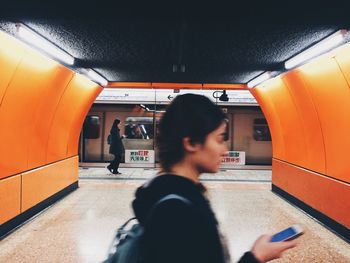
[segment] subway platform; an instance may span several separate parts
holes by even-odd
[[[132,216],[131,203],[136,188],[157,173],[157,169],[127,168],[120,168],[122,175],[111,175],[106,168],[79,168],[79,188],[75,191],[45,210],[0,241],[0,262],[96,262],[101,262],[106,256],[117,227]],[[254,241],[260,234],[277,232],[293,224],[300,224],[306,233],[299,238],[299,246],[286,252],[283,258],[273,262],[325,262],[343,263],[350,262],[350,245],[305,213],[278,196],[271,192],[271,170],[222,170],[216,174],[205,174],[200,177],[209,190],[209,197],[222,229],[228,240],[232,259],[235,263],[241,255],[251,247]]]

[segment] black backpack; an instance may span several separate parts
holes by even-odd
[[[131,227],[128,228],[129,223],[136,220],[135,217],[126,221],[118,230],[115,238],[111,246],[108,257],[103,263],[141,263],[142,261],[141,248],[140,250],[142,236],[145,228],[138,223],[134,223]],[[176,199],[180,200],[186,204],[191,205],[192,203],[186,198],[176,194],[170,194],[165,196],[155,203],[151,209],[149,216],[148,214],[148,218],[150,217],[157,206],[161,203],[168,200],[172,199]]]
[[[112,144],[112,136],[110,133],[107,138],[107,144],[110,145]]]

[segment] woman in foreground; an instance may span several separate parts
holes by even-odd
[[[162,172],[138,189],[132,205],[136,216],[145,229],[142,249],[146,263],[222,263],[231,262],[226,244],[219,230],[218,222],[206,196],[206,189],[199,181],[199,176],[203,173],[216,173],[219,169],[222,157],[227,152],[226,139],[226,119],[224,113],[206,97],[192,94],[187,94],[176,97],[163,116],[159,124],[158,147]],[[271,236],[264,235],[257,239],[251,250],[243,255],[239,262],[265,262],[280,257],[284,251],[295,246],[295,241],[280,242],[270,243]],[[155,207],[154,204],[168,194],[173,194],[183,197],[185,201],[174,198],[163,201]]]

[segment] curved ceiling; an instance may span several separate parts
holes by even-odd
[[[112,1],[77,1],[68,2],[56,1],[45,4],[40,1],[27,1],[19,5],[14,1],[1,7],[0,16],[1,20],[0,27],[13,35],[16,21],[24,23],[65,50],[76,58],[76,63],[72,68],[93,68],[109,81],[134,82],[175,82],[198,83],[245,83],[266,70],[282,71],[284,61],[339,29],[347,29],[350,25],[350,17],[346,13],[347,7],[343,5],[332,7],[328,5],[299,5],[295,2],[269,6],[250,1],[232,7],[215,5],[216,6],[197,6],[175,1],[172,5],[142,6],[126,7]]]

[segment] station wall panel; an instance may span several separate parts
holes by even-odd
[[[349,136],[350,132],[350,91],[346,80],[337,62],[334,58],[326,57],[305,65],[298,70],[304,80],[315,104],[318,114],[323,135],[326,160],[326,174],[332,177],[346,182],[350,182],[350,170],[348,153],[350,148],[350,140]]]
[[[1,103],[6,90],[14,74],[17,67],[21,60],[24,51],[23,46],[18,41],[14,41],[14,39],[6,34],[0,31],[0,106],[1,108]]]
[[[350,207],[350,185],[346,183],[312,172],[275,159],[273,161],[273,171],[272,175],[273,179],[273,184],[286,191],[290,194],[317,210],[350,229],[350,219],[349,215]]]
[[[290,94],[292,97],[295,104],[299,119],[301,120],[303,131],[303,136],[306,146],[303,151],[299,153],[305,160],[303,167],[324,174],[326,173],[325,162],[325,153],[322,130],[320,124],[318,115],[316,108],[303,80],[297,70],[293,70],[282,77],[283,81],[288,89]]]
[[[289,162],[305,167],[306,163],[305,162],[304,154],[306,150],[306,146],[304,140],[304,130],[293,100],[286,85],[285,85],[280,77],[276,77],[262,84],[267,91],[268,89],[268,95],[272,102],[274,106],[276,113],[279,117],[281,128],[280,130],[283,137],[285,155],[283,159]]]
[[[44,200],[58,192],[64,188],[79,180],[78,179],[78,157],[76,156],[55,163],[26,172],[22,173],[22,208],[21,212],[23,212]]]
[[[0,167],[0,178],[16,174],[29,169],[28,166],[28,143],[31,137],[33,128],[33,117],[35,114],[40,95],[47,86],[53,73],[57,67],[57,63],[42,56],[35,52],[27,52],[23,56],[4,94],[0,110],[0,118],[2,129],[0,129],[0,156],[1,160]]]
[[[47,152],[47,164],[67,157],[68,147],[68,141],[70,137],[70,132],[77,132],[77,128],[84,119],[83,113],[87,111],[91,105],[92,101],[91,100],[98,94],[97,90],[100,91],[101,87],[79,74],[75,74],[62,96],[58,106],[50,129]],[[71,138],[78,138],[79,135],[75,135]],[[79,118],[83,119],[79,122]],[[83,100],[88,100],[88,103]],[[86,108],[79,108],[83,106]],[[74,123],[78,121],[78,124]]]
[[[21,175],[16,175],[18,176],[14,176],[0,180],[0,225],[7,221],[16,216],[20,213],[20,207],[21,185]]]
[[[51,77],[50,82],[41,94],[40,98],[37,102],[37,105],[35,113],[32,118],[32,122],[33,126],[31,132],[28,148],[28,168],[30,169],[42,166],[46,164],[46,159],[49,133],[54,116],[62,95],[73,76],[73,72],[69,70],[61,65],[58,65],[54,73]]]

